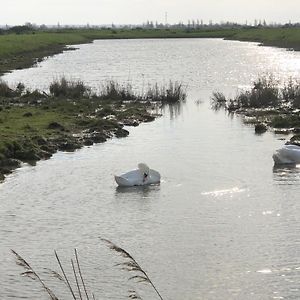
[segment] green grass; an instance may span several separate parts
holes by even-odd
[[[38,60],[40,60],[47,56],[59,53],[64,49],[65,45],[80,44],[90,42],[97,39],[118,39],[181,38],[222,38],[235,40],[259,42],[265,45],[292,48],[300,51],[300,28],[258,28],[224,29],[220,28],[216,29],[146,29],[141,28],[139,29],[66,29],[47,31],[37,31],[24,34],[6,34],[0,35],[0,75],[11,70],[24,68],[32,66]]]
[[[38,31],[34,34],[30,33],[26,34],[14,34],[0,35],[0,58],[25,52],[34,51],[57,45],[61,45],[83,43],[96,39],[127,39],[152,38],[225,38],[261,42],[267,44],[292,46],[293,45],[300,46],[300,28],[255,28],[251,29],[218,29],[214,30],[202,29],[117,29],[73,29],[56,31],[42,32]]]
[[[17,141],[22,140],[25,136],[28,140],[35,136],[40,136],[49,137],[56,134],[56,132],[47,128],[50,122],[58,122],[67,128],[71,128],[74,122],[71,115],[66,114],[59,111],[59,109],[48,110],[44,110],[40,108],[32,107],[12,107],[9,109],[3,109],[0,113],[0,152],[5,148],[7,144],[13,141]],[[29,112],[33,115],[29,117],[26,117],[23,115]]]
[[[0,75],[14,69],[20,69],[29,67],[35,64],[37,60],[42,60],[44,57],[59,53],[65,48],[65,45],[88,43],[96,39],[127,39],[150,38],[183,38],[188,37],[192,38],[199,37],[220,37],[232,35],[232,32],[218,31],[197,31],[193,30],[189,31],[183,30],[148,30],[140,29],[130,30],[120,29],[116,30],[104,29],[100,30],[84,29],[68,29],[70,30],[48,31],[49,32],[38,31],[33,33],[19,34],[8,34],[0,35]]]
[[[0,180],[4,180],[4,175],[20,165],[20,161],[33,162],[49,157],[58,150],[67,151],[73,151],[85,145],[102,142],[113,136],[118,137],[126,137],[129,132],[123,128],[124,123],[137,125],[141,122],[149,122],[155,119],[147,110],[148,104],[143,101],[137,101],[123,103],[122,98],[110,99],[105,99],[94,94],[85,95],[85,91],[89,89],[81,82],[73,82],[62,79],[54,83],[59,89],[59,95],[47,96],[37,91],[30,92],[26,89],[25,93],[22,89],[13,90],[2,81],[4,93],[0,94]],[[6,95],[5,89],[11,90],[10,94]]]
[[[213,107],[217,109],[223,107],[224,107],[230,111],[239,109],[258,108],[275,108],[283,109],[287,108],[294,109],[300,109],[300,82],[291,78],[290,78],[288,82],[285,82],[283,87],[280,86],[278,81],[275,80],[273,76],[264,76],[259,78],[253,82],[253,86],[247,90],[241,91],[237,93],[235,97],[231,99],[226,99],[225,95],[220,92],[214,92],[211,99],[213,104]]]
[[[177,30],[157,29],[140,29],[142,30],[134,29],[130,30],[120,29],[115,30],[107,29],[96,30],[80,29],[72,29],[68,30],[63,30],[55,32],[37,32],[34,34],[14,34],[0,35],[0,57],[3,57],[17,54],[25,52],[33,51],[55,45],[61,45],[82,43],[96,39],[127,39],[150,38],[158,38],[203,37],[220,37],[231,36],[234,32],[231,30],[189,30],[191,31],[175,29]]]
[[[262,43],[263,45],[270,46],[274,46],[288,48],[293,48],[296,50],[300,50],[300,28],[255,28],[251,29],[245,29],[236,31],[236,33],[229,38],[242,41],[250,41]]]

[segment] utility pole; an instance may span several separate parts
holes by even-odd
[[[169,13],[165,12],[165,23],[166,27],[168,23],[168,14]]]

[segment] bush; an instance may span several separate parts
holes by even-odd
[[[137,96],[134,93],[131,85],[130,84],[122,85],[112,80],[107,82],[103,85],[102,86],[99,97],[106,100],[108,99],[111,100],[136,100]]]
[[[299,81],[295,81],[290,78],[288,82],[286,83],[285,84],[282,90],[282,93],[283,99],[291,103],[293,108],[300,108],[300,83]]]
[[[15,89],[10,88],[6,82],[0,79],[0,97],[5,97],[10,98],[20,96],[23,92],[25,88],[24,84],[19,82]]]
[[[174,82],[170,81],[168,86],[158,86],[157,82],[154,86],[148,86],[148,91],[146,91],[145,96],[144,95],[145,100],[156,101],[164,103],[174,103],[176,102],[185,100],[186,96],[186,93],[184,88],[182,84],[178,82],[172,83]]]
[[[11,89],[6,82],[0,80],[0,96],[3,97],[13,97],[14,95],[14,90]]]
[[[278,105],[279,101],[279,92],[278,83],[271,77],[262,77],[255,81],[251,90],[240,94],[238,98],[239,98],[242,107],[251,107],[256,108],[267,107],[271,106],[274,107]]]
[[[277,128],[287,128],[296,127],[300,127],[300,116],[294,115],[288,115],[286,116],[275,116],[271,121],[271,123],[272,127]]]
[[[110,81],[103,85],[99,97],[103,99],[116,100],[124,100],[147,101],[153,101],[165,103],[173,103],[184,100],[187,97],[182,84],[177,82],[174,83],[170,81],[168,86],[160,86],[156,83],[154,86],[149,85],[148,88],[144,94],[139,94],[134,92],[132,87],[130,84],[122,85],[114,81]]]
[[[220,107],[223,106],[231,109],[248,108],[258,108],[277,107],[281,104],[282,100],[282,93],[278,86],[278,82],[271,76],[267,77],[262,77],[253,83],[253,87],[249,90],[243,91],[237,94],[234,99],[227,100],[225,96],[218,92],[213,93],[212,100],[214,104]]]
[[[49,91],[50,89],[50,94],[55,97],[64,97],[77,98],[88,97],[90,92],[90,88],[85,85],[82,81],[77,81],[73,82],[71,81],[67,81],[65,77],[63,77],[59,80],[56,80],[50,84]]]
[[[213,92],[213,94],[211,98],[211,100],[213,104],[213,108],[216,109],[225,108],[226,106],[227,101],[226,98],[224,94],[220,92]]]

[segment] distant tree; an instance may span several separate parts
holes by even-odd
[[[32,27],[30,27],[25,25],[21,25],[23,26],[17,25],[19,26],[14,26],[8,29],[8,31],[12,33],[19,34],[27,33],[32,31]]]
[[[34,29],[35,26],[33,26],[35,25],[29,22],[27,22],[23,25],[25,26],[31,29],[31,30]]]
[[[46,28],[48,27],[44,24],[41,24],[39,27],[39,29],[44,30],[48,29]]]

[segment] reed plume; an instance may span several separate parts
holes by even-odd
[[[161,295],[156,287],[153,282],[148,275],[133,257],[132,255],[122,248],[118,246],[109,240],[102,238],[101,239],[102,241],[106,243],[109,248],[110,249],[116,252],[126,259],[126,261],[122,263],[117,264],[117,266],[121,266],[123,270],[129,271],[130,272],[134,272],[135,274],[128,279],[131,280],[137,280],[137,282],[144,282],[149,283],[156,293],[158,297],[162,300],[163,300],[162,296]],[[142,299],[135,293],[134,294],[133,292],[132,297],[137,297],[131,299]]]
[[[51,276],[65,283],[66,286],[70,294],[74,300],[89,300],[91,299],[96,300],[95,296],[92,292],[90,298],[84,278],[82,273],[78,255],[77,249],[74,249],[75,261],[71,258],[71,265],[74,278],[73,285],[76,285],[76,288],[72,287],[71,280],[68,276],[62,263],[56,251],[54,251],[56,259],[60,268],[62,275],[55,271],[50,269],[46,269],[50,272]],[[10,251],[15,255],[16,259],[16,263],[25,269],[25,272],[21,273],[22,276],[26,276],[34,280],[38,280],[44,289],[49,295],[51,300],[59,300],[57,296],[54,293],[46,284],[36,272],[29,264],[29,263],[16,252],[13,250]]]
[[[20,266],[24,268],[26,270],[20,275],[25,276],[31,278],[32,280],[36,280],[40,283],[42,287],[48,294],[51,300],[59,300],[53,292],[44,282],[38,274],[30,265],[26,260],[21,257],[18,253],[11,249],[12,252],[16,258],[16,263]]]

